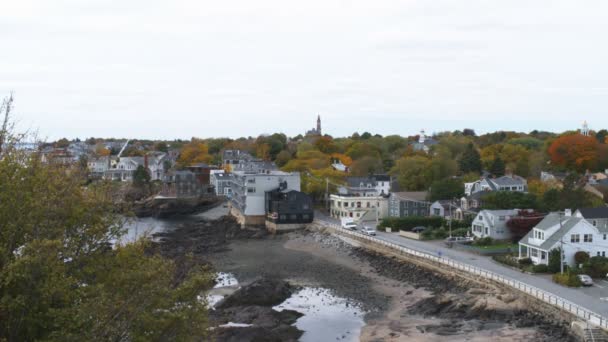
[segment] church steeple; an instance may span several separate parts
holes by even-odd
[[[317,126],[316,131],[317,129],[317,134],[322,135],[321,126],[321,120],[320,115],[318,115],[317,122]]]
[[[586,121],[584,121],[583,124],[581,131],[581,134],[585,136],[589,136],[590,135],[590,131],[588,125]]]

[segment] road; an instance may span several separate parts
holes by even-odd
[[[490,271],[522,282],[554,294],[580,306],[608,318],[608,281],[604,280],[595,280],[595,285],[591,287],[577,289],[564,287],[552,282],[551,277],[546,275],[534,275],[528,274],[496,262],[488,257],[448,248],[441,242],[433,242],[413,240],[399,236],[398,233],[388,233],[378,231],[376,237],[383,240],[405,247],[436,255],[441,254],[441,256],[463,263]],[[326,216],[320,213],[315,213],[317,219],[328,223],[339,224],[338,220]]]

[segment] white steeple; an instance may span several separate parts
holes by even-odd
[[[581,134],[585,136],[589,136],[590,135],[590,131],[588,125],[586,121],[584,121],[582,126],[581,133]]]
[[[419,142],[420,144],[424,144],[425,140],[425,131],[426,130],[422,129],[419,136]]]

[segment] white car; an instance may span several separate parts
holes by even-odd
[[[577,276],[578,278],[584,286],[591,286],[594,284],[592,279],[590,276],[582,274]]]
[[[343,228],[351,230],[356,230],[357,226],[358,225],[353,222],[343,223]]]
[[[374,236],[376,235],[376,230],[366,226],[361,230],[362,232],[362,233],[367,235]]]

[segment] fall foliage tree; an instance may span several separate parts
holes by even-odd
[[[554,140],[548,150],[551,160],[553,164],[582,172],[596,167],[598,160],[598,154],[599,144],[596,138],[584,136],[580,134],[571,134],[562,136]]]
[[[510,231],[512,235],[513,241],[519,241],[534,227],[541,221],[542,221],[545,216],[544,214],[534,211],[520,210],[517,215],[508,220],[506,224]]]
[[[183,146],[180,152],[180,154],[177,162],[179,167],[186,167],[198,163],[209,163],[213,158],[208,151],[208,146],[204,142],[199,139],[192,139],[192,141]]]
[[[195,341],[208,340],[208,329],[206,300],[199,295],[212,285],[209,270],[196,266],[180,268],[178,262],[154,253],[149,240],[140,240],[135,243],[113,244],[123,235],[124,217],[118,213],[112,199],[109,184],[103,182],[85,187],[85,174],[76,169],[66,170],[64,165],[44,164],[34,155],[27,155],[14,146],[3,145],[3,152],[0,164],[0,341],[129,341],[166,340]]]

